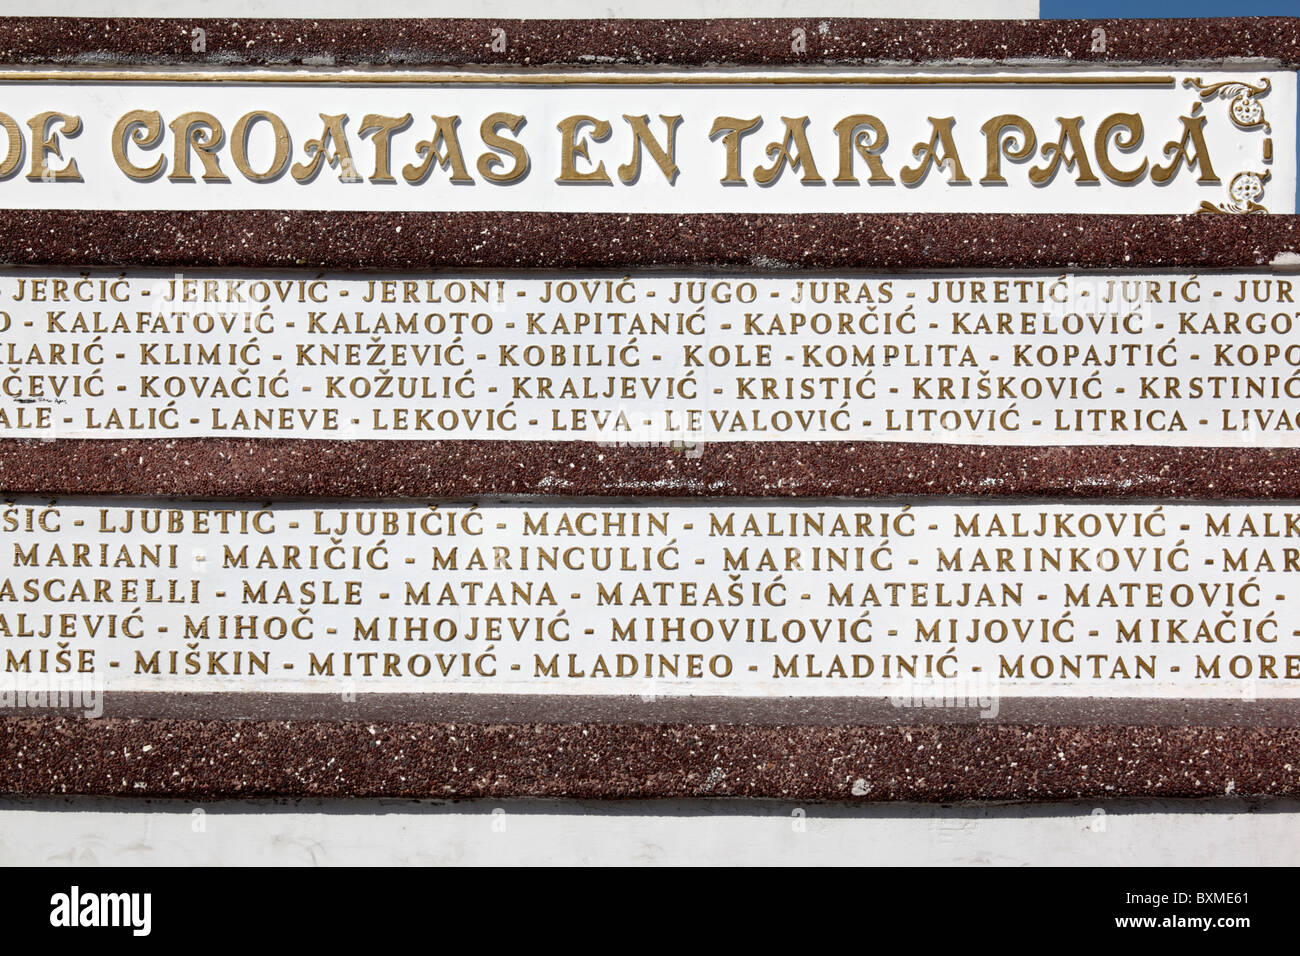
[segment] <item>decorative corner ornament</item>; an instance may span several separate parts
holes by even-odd
[[[1208,85],[1198,78],[1185,78],[1184,86],[1195,88],[1200,99],[1204,101],[1222,96],[1233,96],[1229,108],[1229,117],[1238,128],[1249,130],[1261,127],[1266,134],[1272,131],[1266,119],[1263,106],[1255,97],[1266,95],[1271,88],[1271,81],[1267,78],[1261,78],[1260,85],[1256,86],[1241,81],[1224,81]]]
[[[1257,201],[1263,197],[1264,185],[1270,175],[1267,171],[1262,174],[1250,171],[1238,173],[1231,181],[1229,187],[1231,201],[1215,205],[1206,200],[1201,203],[1198,213],[1214,213],[1239,214],[1268,213],[1267,209]]]
[[[1248,131],[1260,129],[1267,135],[1263,145],[1263,159],[1267,164],[1272,158],[1271,126],[1267,121],[1264,108],[1257,98],[1267,94],[1271,87],[1271,81],[1264,76],[1257,86],[1241,81],[1228,81],[1206,84],[1199,78],[1186,78],[1183,85],[1195,89],[1201,101],[1222,97],[1231,97],[1228,112],[1231,122],[1240,129]],[[1216,205],[1206,200],[1201,203],[1198,213],[1237,214],[1268,213],[1267,209],[1260,203],[1269,174],[1246,171],[1235,175],[1229,185],[1230,200]]]

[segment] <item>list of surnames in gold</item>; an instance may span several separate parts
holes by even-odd
[[[0,693],[70,681],[92,682],[108,690],[598,694],[603,695],[863,696],[992,692],[1005,696],[1291,697],[1300,695],[1300,587],[1300,509],[1285,504],[1009,502],[961,503],[596,501],[281,503],[32,498],[7,502],[0,513]]]
[[[701,444],[720,441],[874,441],[1041,445],[1297,446],[1300,442],[1299,280],[1271,272],[1229,274],[775,275],[362,276],[252,273],[48,272],[0,272],[0,436],[34,438],[274,437],[296,439],[469,439]]]

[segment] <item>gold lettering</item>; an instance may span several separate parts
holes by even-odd
[[[762,125],[760,116],[749,120],[726,116],[720,116],[715,121],[710,132],[710,141],[715,139],[722,133],[726,155],[726,171],[720,182],[725,185],[745,185],[746,181],[740,172],[740,155],[741,139]]]
[[[190,167],[190,154],[192,149],[198,155],[204,170],[202,178],[205,182],[229,182],[228,177],[221,172],[216,153],[224,141],[225,133],[221,124],[212,114],[200,111],[181,114],[168,125],[173,132],[174,148],[172,172],[168,177],[169,181],[193,182]]]
[[[1112,132],[1117,131],[1114,141],[1115,147],[1124,152],[1133,150],[1141,143],[1143,136],[1143,125],[1140,115],[1135,113],[1117,113],[1109,116],[1099,125],[1095,138],[1095,152],[1098,165],[1107,178],[1115,182],[1130,183],[1140,179],[1147,170],[1148,162],[1145,157],[1136,169],[1125,171],[1115,166],[1109,156],[1110,137]]]
[[[237,121],[232,131],[231,150],[232,158],[239,172],[251,181],[258,182],[272,181],[282,175],[290,159],[291,149],[290,135],[284,122],[279,116],[268,111],[260,110],[247,113]],[[248,141],[251,128],[257,121],[266,121],[270,126],[275,140],[275,151],[269,168],[260,174],[252,169],[247,154]]]
[[[396,180],[391,171],[391,137],[409,126],[412,120],[411,113],[406,113],[401,118],[371,113],[364,116],[357,134],[363,137],[374,131],[375,166],[373,175],[368,180],[373,183],[395,184]]]
[[[1212,167],[1203,133],[1206,116],[1195,117],[1182,116],[1183,135],[1180,141],[1171,141],[1164,146],[1163,155],[1169,159],[1168,165],[1152,167],[1151,174],[1152,180],[1158,183],[1167,182],[1175,176],[1182,164],[1186,163],[1189,170],[1199,167],[1201,171],[1197,181],[1201,183],[1212,184],[1220,182]]]
[[[524,116],[499,111],[484,118],[480,128],[480,136],[484,144],[492,151],[480,155],[477,164],[478,172],[491,183],[509,184],[524,178],[529,170],[530,162],[528,154],[524,147],[515,140],[501,136],[497,131],[503,125],[515,136],[527,121]],[[514,159],[514,164],[510,169],[499,172],[494,171],[499,167],[506,166],[499,154],[508,155]]]
[[[809,120],[808,116],[798,117],[781,117],[786,131],[782,141],[770,143],[766,149],[766,155],[773,163],[768,167],[755,167],[754,180],[761,185],[769,185],[777,179],[787,164],[792,172],[803,168],[804,173],[801,180],[804,184],[824,184],[824,180],[817,170],[806,135],[806,130]]]
[[[453,183],[472,183],[473,181],[466,168],[457,130],[461,118],[457,115],[446,117],[434,115],[435,131],[432,137],[417,144],[416,151],[423,161],[419,164],[409,164],[403,168],[403,178],[409,183],[418,183],[426,179],[435,164],[442,169],[451,169],[449,181]]]
[[[120,118],[114,128],[112,142],[113,157],[118,167],[130,178],[137,181],[149,181],[159,175],[165,166],[165,159],[160,156],[152,166],[142,167],[132,163],[126,153],[128,136],[133,143],[142,148],[149,149],[156,147],[162,141],[163,127],[159,112],[140,109],[128,112]]]
[[[67,137],[76,137],[83,127],[80,117],[54,111],[45,111],[31,118],[28,123],[32,133],[33,146],[31,167],[26,179],[33,181],[82,181],[75,158],[60,170],[50,170],[47,160],[50,154],[59,159],[63,158],[57,132],[51,129],[57,125]]]
[[[673,184],[679,172],[675,159],[675,142],[676,130],[682,119],[680,115],[670,116],[659,114],[666,127],[667,146],[665,150],[650,131],[646,115],[635,116],[624,114],[623,118],[633,129],[633,153],[630,161],[618,168],[619,179],[626,184],[634,184],[640,177],[642,145],[646,148],[669,184]]]
[[[839,172],[833,183],[840,185],[857,185],[859,181],[853,172],[854,152],[866,162],[870,171],[868,183],[891,184],[895,181],[885,172],[880,155],[887,143],[887,133],[884,125],[877,117],[867,114],[856,114],[844,118],[835,125],[834,130],[839,139]],[[867,130],[871,131],[871,139],[867,139]]]
[[[942,168],[951,164],[949,184],[969,184],[970,180],[965,174],[953,139],[952,130],[955,121],[954,117],[939,118],[928,117],[932,130],[932,136],[928,143],[918,142],[911,151],[918,164],[914,167],[904,167],[899,175],[904,185],[915,186],[925,178],[932,165]]]
[[[297,182],[311,182],[319,172],[323,161],[332,167],[337,166],[340,170],[339,181],[360,181],[345,132],[347,114],[329,115],[321,113],[320,117],[324,124],[321,136],[306,143],[304,149],[309,162],[293,164],[291,174]],[[333,152],[328,151],[332,145]]]
[[[1036,185],[1044,185],[1053,179],[1062,165],[1067,169],[1078,169],[1077,183],[1099,183],[1098,179],[1092,170],[1082,140],[1080,129],[1083,117],[1066,118],[1058,116],[1057,121],[1061,129],[1061,135],[1057,142],[1043,144],[1042,156],[1047,162],[1044,166],[1032,168],[1029,173],[1030,180]]]
[[[612,184],[601,161],[593,171],[579,172],[576,168],[576,157],[580,156],[590,161],[588,139],[578,137],[578,131],[585,126],[592,126],[591,140],[602,142],[610,137],[613,128],[607,121],[584,115],[565,117],[556,125],[561,134],[561,172],[556,183],[599,183]]]
[[[1005,185],[1007,181],[1001,172],[1001,159],[1003,155],[1015,162],[1023,161],[1033,155],[1037,144],[1036,135],[1031,124],[1024,117],[1013,114],[1002,114],[989,119],[981,128],[986,140],[986,174],[979,180],[982,185]],[[1009,130],[1012,134],[1004,139],[1002,134]]]
[[[0,166],[0,180],[6,179],[15,174],[21,164],[24,152],[24,141],[18,124],[12,117],[0,112],[0,123],[7,135],[8,143],[4,162]]]

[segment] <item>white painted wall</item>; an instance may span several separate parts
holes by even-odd
[[[1021,807],[795,806],[787,803],[475,801],[452,804],[398,801],[224,802],[200,806],[178,801],[69,800],[0,802],[0,864],[67,865],[619,865],[765,864],[818,865],[1214,865],[1279,866],[1300,863],[1296,829],[1300,805],[1289,803],[1254,809],[1239,801],[1182,805],[1163,801],[1104,806],[1079,802]]]

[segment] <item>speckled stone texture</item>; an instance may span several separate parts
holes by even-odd
[[[712,797],[772,798],[817,801],[1019,801],[1090,798],[1253,796],[1283,797],[1300,795],[1300,730],[1184,726],[1128,727],[981,725],[856,726],[660,724],[446,723],[214,720],[151,720],[6,717],[0,720],[0,788],[9,793],[127,795],[203,798],[259,796],[480,798],[484,797],[659,798]]]
[[[118,440],[0,440],[0,492],[8,494],[68,495],[146,495],[264,499],[303,497],[342,498],[464,498],[481,496],[730,497],[809,498],[813,497],[1052,496],[1075,498],[1300,499],[1300,449],[1051,446],[1043,447],[839,442],[708,443],[687,453],[668,447],[616,447],[587,442],[439,441],[342,441],[194,438]]]
[[[340,20],[12,18],[0,22],[0,63],[320,65],[387,64],[413,66],[488,64],[531,66],[681,65],[909,64],[958,60],[979,62],[1037,60],[1110,63],[1269,59],[1287,67],[1300,62],[1300,25],[1294,17],[1238,19],[978,21],[879,20],[830,18],[675,20]],[[193,51],[195,27],[205,30],[205,50]],[[494,29],[505,30],[505,49],[493,51]],[[791,36],[796,28],[804,31],[805,48],[797,53]],[[1104,49],[1097,50],[1093,29],[1106,30]]]
[[[425,213],[254,210],[246,211],[126,211],[0,210],[0,262],[14,265],[287,268],[369,271],[489,269],[680,269],[776,272],[796,270],[1159,268],[1198,269],[1254,268],[1279,262],[1300,266],[1300,215],[1103,216],[1072,214],[635,214],[509,212]]]
[[[1286,700],[1147,701],[1003,698],[995,720],[963,708],[901,712],[886,700],[855,698],[786,699],[570,697],[531,695],[363,695],[348,704],[335,695],[193,694],[125,694],[105,696],[105,716],[92,720],[50,713],[0,717],[0,792],[31,795],[78,794],[219,798],[232,796],[681,798],[706,796],[834,801],[1030,801],[1059,799],[1300,795],[1300,712]]]

